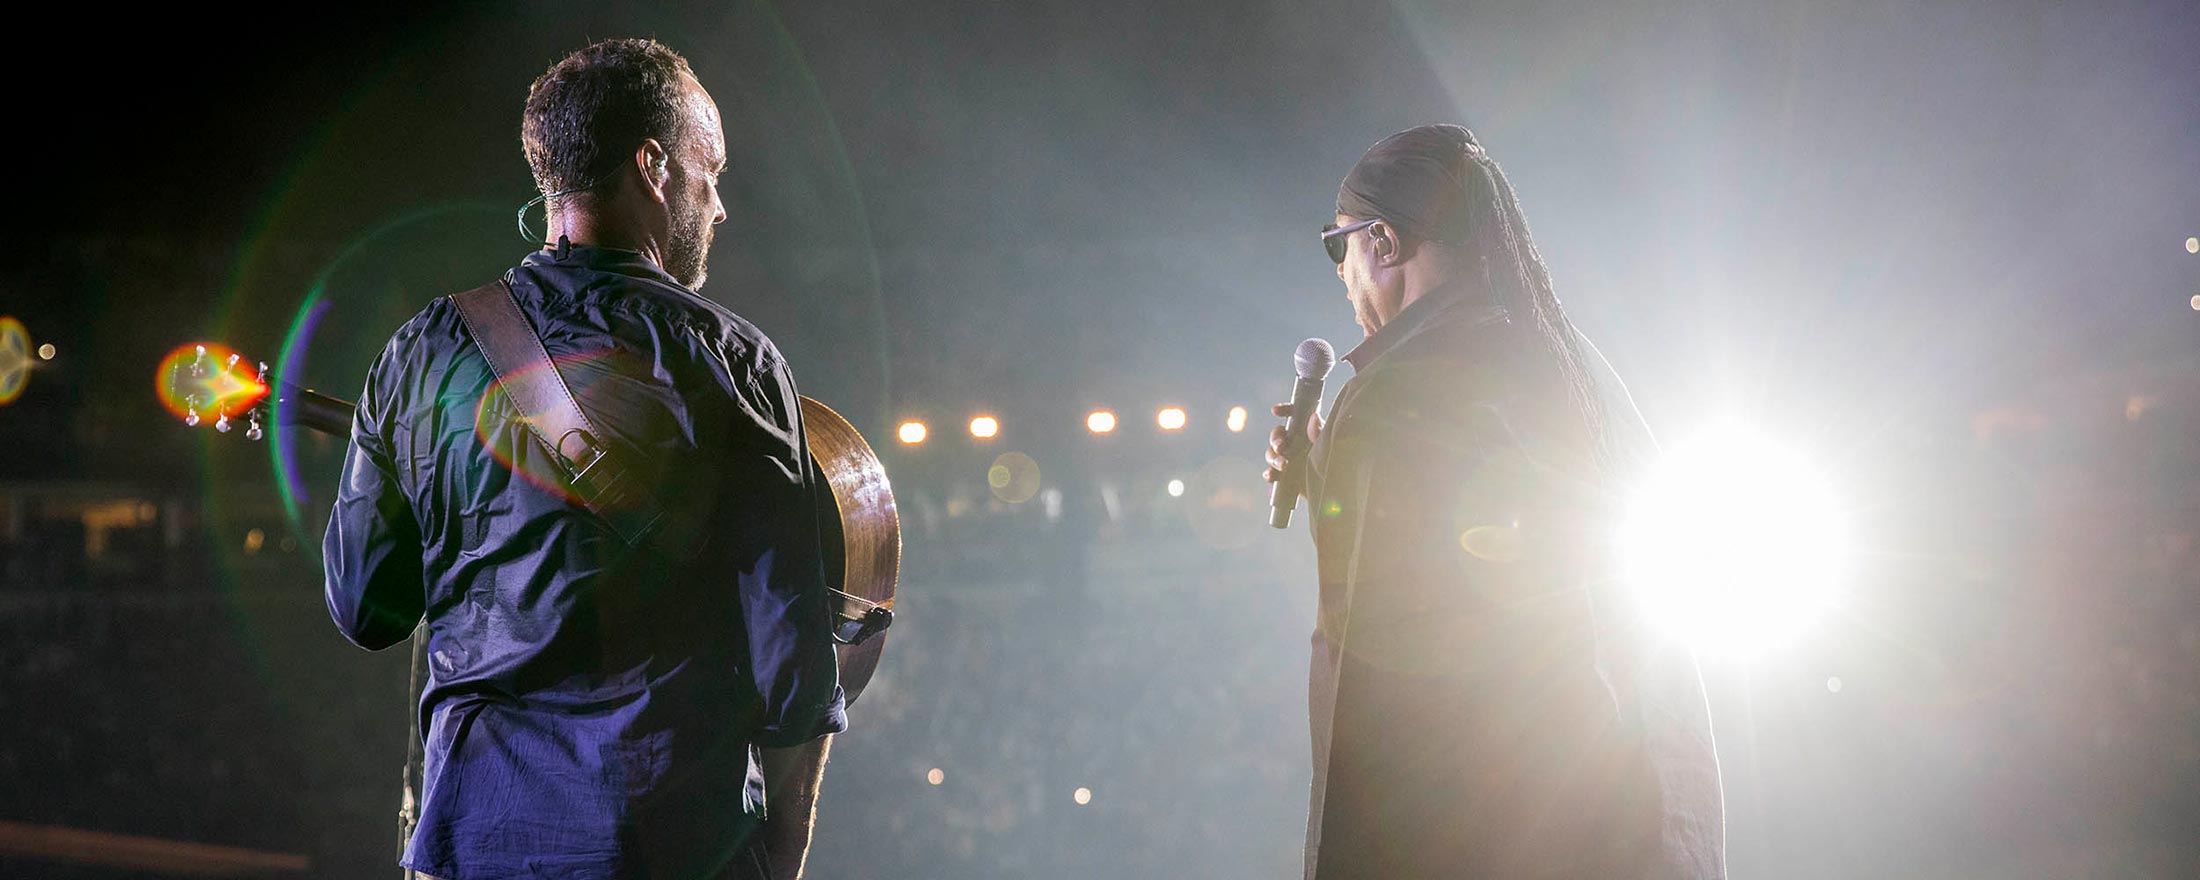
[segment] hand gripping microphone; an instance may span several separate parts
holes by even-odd
[[[1297,378],[1291,400],[1291,414],[1287,420],[1283,452],[1287,465],[1272,487],[1270,525],[1278,530],[1288,528],[1299,497],[1306,490],[1305,460],[1310,443],[1307,436],[1308,425],[1319,406],[1326,377],[1333,367],[1336,359],[1332,345],[1319,338],[1309,338],[1299,345],[1294,356]]]

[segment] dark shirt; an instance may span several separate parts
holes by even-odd
[[[626,546],[601,518],[568,498],[547,450],[518,419],[447,297],[437,299],[399,329],[373,365],[362,395],[324,548],[328,607],[346,637],[371,650],[399,643],[426,617],[430,676],[420,706],[426,757],[421,817],[403,864],[449,880],[495,877],[705,877],[721,870],[762,818],[765,793],[757,748],[791,746],[846,727],[829,628],[814,492],[823,488],[807,449],[797,393],[785,361],[755,326],[684,288],[634,251],[575,247],[531,254],[505,278],[582,409],[673,520],[702,525],[699,540]]]
[[[1655,653],[1615,585],[1608,547],[1609,510],[1625,465],[1603,455],[1533,328],[1463,288],[1420,298],[1345,358],[1355,367],[1309,460],[1309,495],[1320,576],[1317,658],[1337,657],[1333,712],[1313,722],[1317,747],[1316,877],[1710,878],[1723,876],[1722,807],[1701,684],[1686,653]],[[1639,425],[1606,406],[1615,448],[1625,450]]]

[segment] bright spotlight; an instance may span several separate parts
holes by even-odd
[[[922,421],[904,421],[899,427],[897,434],[900,441],[906,445],[915,445],[924,442],[928,435],[928,429]]]
[[[49,361],[54,359],[57,353],[56,347],[51,343],[40,344],[37,352],[40,359]]]
[[[1750,432],[1729,427],[1668,451],[1633,498],[1620,534],[1623,576],[1649,616],[1661,629],[1710,655],[1742,655],[1787,644],[1831,606],[1848,549],[1836,496],[1822,474],[1792,454]]]
[[[1092,799],[1092,791],[1087,787],[1079,787],[1072,793],[1073,801],[1080,806],[1089,804]]]
[[[1096,434],[1106,434],[1115,430],[1117,419],[1113,412],[1105,410],[1096,410],[1088,415],[1086,425],[1089,431]]]
[[[1184,481],[1180,479],[1171,479],[1166,485],[1167,493],[1172,497],[1180,497],[1184,494],[1186,487]]]
[[[999,429],[999,422],[992,416],[979,416],[972,419],[969,423],[969,431],[974,438],[987,439],[997,436]]]
[[[1183,409],[1176,407],[1167,407],[1160,410],[1157,414],[1157,424],[1163,431],[1176,431],[1182,429],[1187,424],[1187,415]]]
[[[1230,432],[1235,433],[1242,432],[1246,426],[1248,417],[1248,412],[1244,406],[1234,406],[1228,411],[1227,422],[1227,427]]]

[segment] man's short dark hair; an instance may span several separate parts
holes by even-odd
[[[522,144],[538,188],[545,193],[585,190],[607,181],[645,139],[655,138],[669,150],[685,133],[687,124],[681,80],[693,74],[687,60],[656,40],[612,38],[571,53],[540,76],[531,86],[523,117]]]

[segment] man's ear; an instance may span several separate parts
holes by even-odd
[[[1386,267],[1394,267],[1404,262],[1407,256],[1404,252],[1403,241],[1395,229],[1389,226],[1386,221],[1377,221],[1368,228],[1367,232],[1371,256],[1378,265]]]
[[[669,153],[654,137],[644,140],[635,152],[634,162],[647,191],[655,201],[661,204],[666,203],[665,186],[669,178],[668,163]]]

